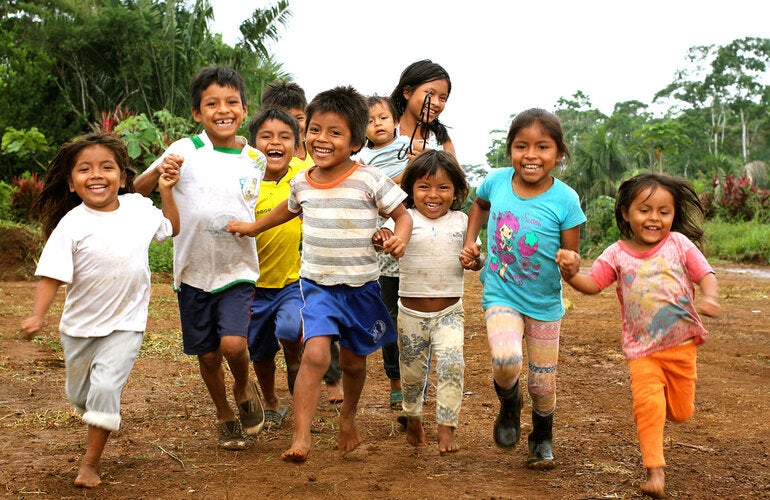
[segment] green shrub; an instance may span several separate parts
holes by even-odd
[[[764,224],[756,222],[748,222],[740,223],[711,220],[706,222],[705,231],[707,242],[705,252],[709,258],[733,262],[767,265],[770,261],[770,224]]]
[[[169,237],[169,239],[161,243],[153,241],[150,246],[149,251],[149,260],[150,268],[152,273],[171,273],[173,270],[173,239]]]
[[[581,232],[580,253],[582,257],[592,259],[597,257],[602,251],[620,238],[620,233],[615,222],[614,211],[615,199],[608,196],[601,196],[589,202],[586,211],[587,221],[584,226],[584,228]]]

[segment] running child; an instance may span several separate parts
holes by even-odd
[[[383,343],[395,341],[395,331],[379,294],[377,261],[372,238],[377,228],[377,213],[384,213],[395,220],[394,235],[383,243],[384,251],[398,257],[402,255],[411,233],[412,220],[401,203],[406,195],[398,186],[378,169],[355,162],[350,158],[364,145],[368,111],[365,99],[353,87],[338,87],[318,94],[307,107],[307,147],[315,162],[315,166],[292,179],[290,198],[257,222],[232,222],[226,227],[231,233],[253,236],[303,214],[303,247],[300,285],[304,304],[301,310],[305,347],[295,387],[295,427],[291,445],[281,456],[286,461],[303,462],[307,459],[311,444],[311,426],[320,394],[320,381],[329,364],[329,346],[338,337],[345,398],[340,408],[339,453],[344,455],[359,446],[362,440],[355,421],[358,403],[366,377],[366,356],[380,348]]]
[[[292,177],[297,173],[313,166],[314,162],[311,155],[306,152],[305,141],[306,115],[305,110],[307,103],[304,89],[295,82],[277,80],[265,86],[261,98],[261,109],[276,108],[285,110],[296,119],[299,125],[299,140],[288,167],[292,169]],[[342,375],[339,364],[339,343],[334,341],[331,345],[331,359],[329,368],[324,375],[324,379],[329,403],[336,404],[343,403],[344,397],[341,382]],[[287,373],[290,391],[292,391],[299,367],[300,357],[290,349],[286,349],[284,344],[284,357],[287,367]]]
[[[628,363],[633,401],[633,410],[646,478],[641,487],[642,493],[657,498],[665,497],[665,462],[663,450],[663,437],[666,420],[683,423],[693,415],[696,377],[696,347],[706,341],[708,334],[698,314],[714,317],[721,313],[717,280],[714,272],[699,249],[704,239],[703,229],[704,209],[692,185],[686,180],[662,174],[647,173],[637,175],[620,185],[615,205],[615,219],[623,239],[608,247],[593,264],[587,275],[580,272],[580,258],[575,251],[559,250],[557,258],[564,279],[575,289],[585,294],[596,294],[615,282],[621,307],[623,351]],[[696,303],[694,284],[698,285],[702,295]]]
[[[468,227],[461,259],[466,268],[480,256],[475,241],[483,224],[488,221],[488,257],[480,279],[484,283],[482,300],[492,358],[494,387],[500,402],[500,409],[494,425],[493,437],[497,445],[504,448],[514,448],[520,439],[520,419],[523,399],[520,381],[523,360],[522,340],[526,341],[528,364],[527,388],[532,402],[532,431],[528,437],[529,453],[526,466],[536,469],[549,469],[555,466],[552,450],[552,429],[556,398],[556,377],[561,319],[565,312],[562,300],[561,279],[555,257],[559,248],[578,251],[579,227],[586,219],[580,207],[578,195],[571,188],[550,174],[568,153],[561,122],[556,116],[542,109],[530,109],[516,115],[511,124],[506,141],[506,148],[512,167],[492,170],[477,189],[477,198],[470,210]]]
[[[61,285],[66,285],[65,301],[59,326],[66,371],[66,393],[74,408],[88,426],[87,447],[74,484],[79,487],[92,488],[102,483],[99,476],[100,460],[110,434],[121,427],[120,398],[140,348],[146,326],[151,287],[148,251],[151,241],[163,241],[178,233],[181,222],[171,189],[178,179],[176,172],[169,171],[160,177],[161,212],[149,199],[134,193],[126,145],[115,135],[93,133],[64,144],[47,168],[43,188],[35,204],[35,211],[41,215],[44,235],[47,240],[37,266],[36,275],[40,276],[33,304],[33,312],[21,325],[26,339],[31,339],[41,330],[46,315]]]
[[[458,425],[464,386],[464,313],[461,299],[464,289],[464,270],[458,258],[463,247],[468,218],[461,208],[469,190],[464,172],[453,155],[445,151],[429,150],[412,159],[404,172],[402,183],[407,193],[406,206],[414,222],[409,245],[399,261],[400,267],[398,330],[401,381],[404,390],[403,409],[407,418],[406,431],[407,442],[415,447],[424,446],[425,440],[422,417],[423,399],[429,368],[431,352],[436,356],[437,386],[436,418],[439,454],[456,452],[459,448],[455,440],[455,430]],[[375,245],[391,236],[389,223],[374,236]],[[480,259],[469,267],[481,270]]]
[[[247,341],[251,304],[260,270],[254,241],[233,239],[226,231],[227,222],[234,217],[252,221],[266,162],[264,154],[248,145],[245,138],[236,134],[247,114],[246,85],[240,74],[230,68],[211,66],[200,70],[191,80],[190,91],[193,119],[204,127],[200,135],[175,141],[135,182],[136,190],[146,195],[152,190],[160,174],[169,169],[179,169],[180,177],[174,189],[182,221],[180,233],[174,240],[174,285],[178,298],[184,353],[197,357],[201,376],[216,410],[218,447],[229,450],[243,450],[249,446],[249,436],[259,433],[264,425],[264,414],[256,383],[248,377],[251,371]],[[232,392],[238,416],[228,401],[223,360],[227,361],[233,379]]]

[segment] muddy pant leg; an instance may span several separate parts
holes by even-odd
[[[419,312],[405,308],[399,304],[399,313],[397,323],[400,372],[403,392],[403,409],[405,414],[412,417],[418,417],[422,415],[423,405],[423,392],[425,388],[428,366],[428,358],[430,354],[430,330],[425,323]]]
[[[437,395],[436,424],[457,428],[459,421],[459,417],[462,401],[464,382],[464,360],[463,356],[464,326],[465,317],[460,300],[458,303],[438,313],[436,317],[431,320],[433,324],[432,339],[432,349],[436,357],[437,387]]]

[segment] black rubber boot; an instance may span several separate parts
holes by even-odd
[[[494,425],[494,439],[496,444],[503,448],[514,448],[520,439],[520,419],[523,399],[518,380],[512,388],[505,390],[501,389],[495,381],[494,386],[500,402],[500,410]]]
[[[543,470],[555,468],[556,464],[552,452],[552,434],[553,416],[552,414],[546,417],[540,416],[533,411],[532,415],[533,429],[528,438],[529,454],[527,462],[527,467],[531,469]]]

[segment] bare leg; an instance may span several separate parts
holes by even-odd
[[[280,401],[275,390],[275,377],[276,367],[274,359],[271,358],[266,360],[253,362],[254,371],[262,391],[263,400],[265,409],[277,410],[280,404]]]
[[[409,444],[415,447],[421,447],[425,445],[425,438],[422,419],[421,417],[407,417],[406,422],[406,439]]]
[[[283,339],[279,340],[283,348],[283,354],[287,369],[287,383],[290,394],[293,396],[294,386],[296,381],[296,377],[300,366],[303,347],[300,342],[291,342]]]
[[[310,431],[314,414],[320,398],[321,380],[329,365],[330,355],[329,349],[331,337],[322,336],[309,338],[306,343],[295,385],[294,399],[295,407],[295,425],[291,445],[282,455],[283,460],[300,463],[306,461],[312,443]]]
[[[656,467],[652,468],[647,468],[647,480],[639,486],[643,493],[654,498],[665,498],[665,469],[662,467]]]
[[[87,448],[84,456],[77,476],[74,483],[76,487],[87,488],[94,488],[102,482],[99,476],[100,459],[111,431],[88,425]]]
[[[224,370],[222,364],[223,357],[220,350],[198,356],[199,367],[201,375],[216,409],[217,417],[220,422],[230,421],[235,420],[235,415],[228,403],[224,380]]]
[[[343,373],[343,385],[345,392],[345,398],[340,408],[340,431],[338,437],[338,453],[345,455],[360,446],[362,439],[357,428],[355,418],[358,404],[366,378],[366,356],[360,356],[341,346],[340,353],[340,363]]]
[[[437,435],[438,433],[438,443],[439,453],[442,454],[457,452],[460,448],[455,439],[455,427],[444,425],[438,425]]]
[[[247,340],[245,337],[235,336],[225,336],[221,338],[220,350],[224,358],[227,360],[229,368],[234,380],[233,385],[233,393],[236,403],[239,404],[249,399],[251,395],[248,385],[250,370],[250,363]]]

